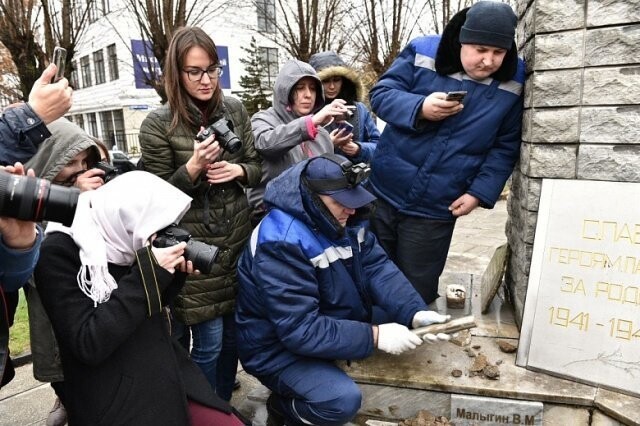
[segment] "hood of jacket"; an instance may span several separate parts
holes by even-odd
[[[313,78],[316,82],[316,87],[317,85],[315,104],[313,111],[319,110],[324,104],[324,96],[322,83],[313,68],[308,63],[293,59],[286,62],[280,70],[275,82],[273,96],[273,107],[277,114],[283,122],[288,123],[299,117],[291,108],[292,105],[291,94],[297,82],[303,78],[308,77]]]
[[[470,7],[461,10],[453,16],[445,27],[438,48],[435,60],[435,67],[437,72],[442,75],[448,75],[464,71],[460,57],[461,45],[459,41],[460,31],[466,20],[466,15]],[[517,48],[514,40],[511,50],[508,50],[499,69],[490,76],[499,81],[505,82],[511,80],[514,76],[518,68],[518,61]]]
[[[335,52],[329,51],[314,54],[310,58],[309,63],[315,70],[321,81],[331,77],[338,76],[343,77],[343,87],[338,97],[345,100],[350,104],[354,103],[355,101],[362,102],[364,95],[364,87],[356,70],[350,68]]]
[[[47,127],[52,134],[40,146],[37,152],[26,164],[26,168],[32,168],[38,177],[52,181],[64,167],[70,161],[78,154],[85,150],[90,149],[94,161],[97,162],[100,158],[100,154],[98,146],[84,130],[75,124],[64,118],[60,118],[50,123]]]

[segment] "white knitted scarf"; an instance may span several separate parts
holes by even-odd
[[[171,224],[179,221],[189,208],[191,198],[159,177],[143,171],[132,171],[118,177],[94,191],[87,191],[80,194],[73,223],[70,228],[57,223],[48,223],[46,234],[53,232],[63,232],[71,236],[80,249],[81,266],[77,275],[77,282],[82,292],[94,301],[94,305],[108,301],[112,292],[119,286],[108,270],[108,264],[131,265],[135,259],[135,252],[146,245],[153,234]]]

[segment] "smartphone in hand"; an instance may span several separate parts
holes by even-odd
[[[55,47],[53,54],[52,62],[56,65],[57,69],[56,73],[54,77],[50,83],[54,83],[63,78],[64,76],[67,52],[65,48],[59,47]]]
[[[353,125],[346,121],[340,121],[342,122],[338,122],[338,127],[336,127],[340,130],[346,130],[346,134],[353,133]]]
[[[450,101],[455,101],[462,102],[467,93],[467,91],[450,91],[449,93],[448,91],[445,100]]]

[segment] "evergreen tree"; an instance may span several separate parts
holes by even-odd
[[[259,110],[265,109],[271,106],[271,99],[272,88],[266,88],[261,80],[266,70],[267,65],[260,55],[260,50],[254,37],[252,37],[249,48],[241,47],[248,54],[248,58],[241,58],[240,62],[244,65],[246,74],[240,77],[240,86],[245,90],[239,95],[250,116]]]

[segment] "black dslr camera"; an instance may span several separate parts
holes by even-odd
[[[80,192],[78,188],[52,184],[46,180],[34,177],[14,175],[0,170],[0,215],[17,219],[34,222],[47,221],[59,222],[66,226],[71,226],[74,216]]]
[[[107,183],[119,175],[119,173],[117,169],[106,162],[100,161],[94,165],[94,169],[95,168],[105,171],[104,172],[103,180],[105,184]]]
[[[216,138],[221,148],[232,154],[238,151],[242,147],[242,143],[239,139],[228,126],[228,121],[224,118],[220,119],[201,131],[196,136],[196,140],[201,142],[203,141],[213,134],[215,134]]]
[[[188,231],[179,227],[175,224],[172,224],[167,227],[157,232],[156,238],[153,242],[153,246],[159,248],[169,247],[183,242],[187,243],[184,254],[185,259],[192,262],[195,268],[205,274],[210,274],[218,253],[218,248],[212,245],[209,245],[199,241],[192,240]]]

